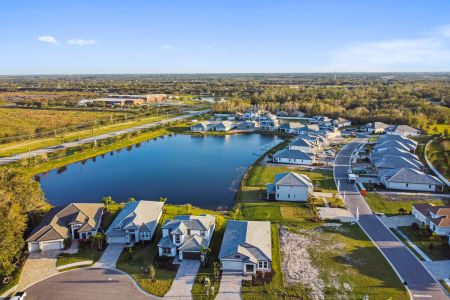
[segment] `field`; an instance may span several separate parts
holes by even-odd
[[[383,213],[387,215],[396,215],[400,214],[399,209],[404,208],[408,214],[411,212],[413,204],[426,203],[431,203],[437,205],[446,205],[446,201],[442,200],[430,199],[418,199],[411,196],[395,196],[398,198],[394,199],[390,196],[374,193],[367,193],[364,197],[366,201],[370,207],[372,211],[379,213]]]
[[[432,135],[437,134],[441,134],[445,133],[446,130],[450,135],[450,125],[448,124],[434,124],[436,125],[432,125],[427,128],[426,129],[427,134]]]
[[[444,176],[450,181],[450,138],[446,138],[438,139],[440,138],[433,140],[430,144],[429,148],[427,150],[427,157],[432,165]]]
[[[72,126],[95,121],[105,120],[120,115],[124,113],[101,112],[58,110],[34,109],[10,108],[0,108],[0,138],[13,136],[32,135],[43,132]]]

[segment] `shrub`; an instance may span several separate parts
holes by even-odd
[[[418,224],[415,222],[414,221],[411,225],[411,229],[415,230],[417,230],[415,231],[420,230],[420,228],[419,224]]]

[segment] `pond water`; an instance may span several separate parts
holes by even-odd
[[[112,152],[81,162],[68,165],[39,175],[40,183],[49,203],[56,206],[63,205],[73,202],[98,202],[105,196],[112,196],[116,202],[126,201],[130,197],[137,199],[158,200],[162,197],[168,197],[168,203],[175,204],[191,203],[192,205],[215,210],[225,210],[233,207],[235,194],[238,188],[242,177],[248,167],[263,153],[282,141],[279,137],[257,134],[247,134],[243,135],[207,136],[174,135],[162,137]]]

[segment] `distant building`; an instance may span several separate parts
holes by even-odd
[[[276,116],[272,114],[265,114],[267,115],[260,116],[259,120],[260,122],[260,129],[263,130],[274,131],[278,128],[279,124],[279,121],[278,121]]]
[[[215,123],[207,122],[209,121],[205,121],[196,124],[192,126],[191,127],[191,131],[198,132],[206,132],[214,130],[215,126]]]
[[[305,175],[292,172],[277,174],[274,183],[266,185],[267,199],[271,200],[288,201],[293,201],[306,202],[309,196],[313,190],[313,185],[308,177]]]
[[[413,168],[401,167],[403,168],[391,169],[387,169],[380,171],[378,175],[382,184],[389,189],[418,191],[439,192],[443,191],[444,183],[434,176],[425,173],[419,170]]]
[[[217,123],[215,126],[215,130],[221,132],[225,132],[230,130],[236,128],[236,124],[234,122],[228,121],[224,121]]]
[[[253,130],[259,127],[259,126],[258,122],[254,121],[242,121],[237,124],[237,129],[240,130]]]
[[[340,117],[337,119],[333,120],[333,125],[334,125],[338,128],[346,127],[347,126],[351,126],[351,121]]]
[[[298,132],[299,129],[304,126],[304,125],[298,122],[289,122],[284,124],[283,124],[280,126],[279,126],[278,130],[282,132],[289,133],[293,134]]]
[[[382,122],[373,122],[365,125],[365,131],[371,133],[384,133],[389,126],[389,125]]]
[[[306,139],[302,138],[298,138],[289,144],[288,148],[292,150],[297,150],[302,151],[306,153],[314,153],[315,151],[315,147],[314,147],[312,142]]]
[[[404,137],[411,136],[416,136],[420,135],[420,130],[417,129],[407,125],[396,125],[398,126],[393,126],[392,130],[391,130],[386,133],[390,134],[404,136]]]
[[[166,101],[169,97],[165,94],[158,94],[136,95],[124,95],[110,94],[106,98],[90,99],[80,100],[77,104],[81,106],[89,104],[93,104],[101,102],[108,106],[114,106],[135,105],[139,105],[154,102]]]

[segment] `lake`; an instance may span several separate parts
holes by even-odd
[[[181,204],[190,203],[195,206],[216,210],[227,210],[233,206],[236,192],[238,188],[242,177],[248,167],[261,155],[283,140],[275,136],[256,134],[245,134],[241,135],[211,136],[168,135],[155,139],[146,141],[127,148],[117,150],[85,161],[72,164],[39,175],[40,183],[49,203],[55,206],[67,204],[73,202],[98,202],[105,196],[112,196],[116,202],[122,202],[130,198],[150,200],[158,200],[162,197],[167,197],[170,204]]]

